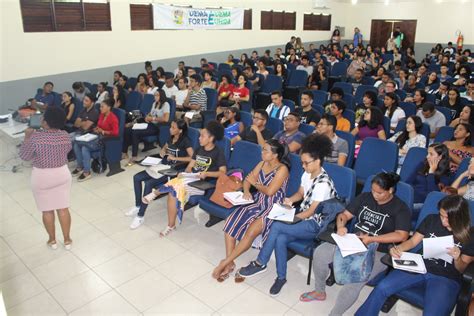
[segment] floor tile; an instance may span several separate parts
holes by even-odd
[[[42,286],[32,274],[28,272],[29,273],[22,274],[0,284],[0,288],[2,292],[3,298],[7,309],[28,299],[40,293],[45,291],[44,287]]]
[[[278,315],[282,315],[290,308],[287,306],[273,298],[268,295],[266,295],[253,288],[249,288],[241,294],[235,298],[218,311],[222,315],[243,314],[247,315],[250,314],[254,314],[258,315],[263,314]]]
[[[95,267],[112,259],[126,252],[126,250],[115,242],[109,238],[104,236],[100,233],[94,240],[90,240],[90,242],[86,243],[82,240],[79,244],[74,244],[72,251],[77,256],[89,267]],[[80,240],[80,238],[76,238],[75,240]]]
[[[61,245],[58,246],[58,249],[54,250],[50,249],[45,243],[41,245],[36,245],[32,247],[25,249],[17,251],[17,254],[28,268],[32,269],[37,267],[48,263],[53,260],[57,259],[65,254],[70,253]]]
[[[191,295],[184,290],[179,290],[156,305],[147,310],[143,313],[145,316],[152,315],[213,315],[213,310],[208,306],[195,297]]]
[[[0,283],[4,282],[14,277],[28,272],[27,268],[16,254],[11,254],[10,256],[2,258],[0,261]]]
[[[152,307],[165,298],[171,295],[175,292],[179,290],[179,287],[160,273],[154,270],[151,270],[122,285],[116,289],[130,303],[141,312],[142,312]]]
[[[57,302],[53,299],[51,295],[46,292],[44,292],[16,305],[7,311],[9,316],[30,316],[38,315],[59,316],[66,315],[66,313]]]
[[[114,288],[146,272],[152,268],[130,252],[127,252],[98,266],[93,269],[101,278]]]
[[[22,215],[7,219],[1,222],[0,223],[0,234],[4,237],[11,235],[19,231],[25,230],[33,226],[40,226],[38,222],[33,218],[31,214],[25,212]]]
[[[29,248],[36,245],[45,245],[48,239],[48,236],[44,228],[39,226],[34,226],[5,237],[5,241],[8,243],[11,248],[17,251]]]
[[[155,267],[164,262],[185,252],[186,249],[171,241],[164,238],[159,238],[159,237],[148,241],[144,243],[140,246],[132,250],[133,253],[151,266]],[[142,230],[142,227],[138,228]]]
[[[78,309],[77,309],[68,315],[73,316],[106,315],[130,316],[140,314],[137,310],[122,297],[114,291],[110,291]]]
[[[54,287],[49,290],[52,295],[58,302],[68,313],[84,305],[111,290],[111,288],[92,271],[87,271]]]
[[[127,230],[120,232],[114,234],[109,237],[121,246],[129,250],[132,250],[141,246],[149,241],[156,240],[160,237],[156,232],[145,226],[141,226],[140,228],[133,230]]]

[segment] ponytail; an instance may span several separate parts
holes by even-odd
[[[291,166],[291,164],[289,156],[290,152],[288,146],[285,144],[280,143],[278,140],[272,139],[270,139],[265,142],[269,145],[270,145],[272,153],[277,154],[277,158],[279,162],[283,164],[290,170]]]

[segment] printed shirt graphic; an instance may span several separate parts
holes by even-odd
[[[358,221],[356,225],[355,225],[359,230],[374,236],[377,236],[383,227],[386,219],[390,217],[388,214],[383,214],[372,210],[365,205],[358,215]]]
[[[197,155],[195,160],[195,164],[193,168],[193,172],[205,172],[208,170],[212,163],[212,158],[208,156],[198,155]]]

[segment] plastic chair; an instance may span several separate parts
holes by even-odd
[[[330,77],[341,78],[345,77],[347,72],[348,65],[346,63],[342,62],[337,62],[339,63],[335,63],[331,68],[330,73]]]
[[[299,127],[299,131],[303,132],[307,136],[312,134],[314,132],[315,128],[314,126],[308,124],[302,123],[301,123]]]
[[[451,123],[452,117],[451,110],[445,107],[441,106],[435,106],[436,110],[442,113],[445,117],[446,121],[446,125],[449,125]]]
[[[139,92],[135,91],[132,91],[127,95],[126,100],[125,108],[127,112],[132,112],[130,111],[138,110],[141,102],[142,100],[142,96]]]
[[[292,153],[289,155],[291,167],[290,170],[288,183],[286,192],[286,196],[289,197],[296,193],[299,189],[301,185],[301,177],[304,171],[302,167],[302,165],[301,160],[299,155]]]
[[[223,151],[225,156],[225,160],[229,162],[231,150],[231,143],[229,138],[225,137],[224,136],[222,140],[216,141],[216,146],[220,147]]]
[[[434,142],[437,143],[442,143],[445,141],[449,141],[453,138],[454,134],[454,128],[449,126],[444,126],[440,128],[434,139]]]
[[[128,86],[133,90],[134,89],[135,89],[137,82],[137,78],[133,77],[129,77],[127,81]]]
[[[355,125],[355,118],[356,116],[354,111],[347,109],[345,109],[343,113],[343,117],[349,120],[351,126],[351,130],[354,129]]]
[[[400,102],[399,105],[400,108],[404,110],[406,117],[414,115],[416,115],[417,111],[417,109],[415,104],[410,102]]]
[[[348,154],[345,165],[346,167],[351,168],[353,164],[354,159],[355,145],[355,137],[351,133],[342,131],[336,130],[336,135],[341,138],[345,140],[348,144]]]
[[[353,88],[352,84],[351,84],[347,82],[336,82],[333,84],[333,88],[336,87],[338,87],[342,89],[344,93],[344,95],[348,95],[352,96],[353,94]]]
[[[253,124],[253,118],[251,113],[244,111],[240,111],[241,121],[247,129],[249,127]]]
[[[418,171],[417,169],[420,163],[424,161],[427,155],[427,149],[420,147],[411,147],[408,152],[401,167],[400,174],[401,180],[408,183],[413,183],[415,175]]]
[[[312,107],[314,110],[318,111],[321,116],[325,114],[325,110],[321,105],[317,105],[313,104]]]
[[[268,128],[272,133],[274,135],[278,132],[283,130],[284,128],[283,120],[282,122],[280,119],[269,117],[268,121],[267,122],[266,128]]]
[[[284,105],[288,106],[290,109],[290,111],[295,111],[295,102],[291,100],[287,99],[283,99],[282,101]]]
[[[327,92],[320,90],[311,90],[311,91],[313,95],[313,108],[315,104],[316,105],[323,105],[327,100],[328,102],[329,95]]]
[[[353,110],[355,106],[355,100],[352,94],[344,94],[343,99],[343,100],[346,104],[346,108],[350,110]]]
[[[200,146],[199,143],[200,130],[192,127],[189,127],[188,130],[188,137],[194,150],[198,150],[196,149]]]
[[[395,172],[398,165],[398,147],[395,143],[375,138],[370,137],[365,139],[360,148],[354,167],[357,176],[357,180],[361,182],[365,181],[369,176],[382,171]]]
[[[399,98],[399,99],[403,101],[407,97],[407,93],[404,90],[398,89],[396,91],[395,89],[395,93]]]
[[[219,71],[223,70],[227,70],[231,71],[231,66],[229,64],[223,63],[219,63],[217,70]]]
[[[204,88],[205,91],[207,96],[207,110],[211,111],[215,111],[217,106],[218,95],[217,90],[210,88]]]
[[[146,114],[150,113],[152,106],[155,100],[154,99],[154,95],[148,94],[146,94],[144,95],[139,107],[140,111],[143,115],[148,115]]]

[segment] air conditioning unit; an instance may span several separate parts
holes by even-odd
[[[314,9],[330,9],[330,0],[314,0]]]

